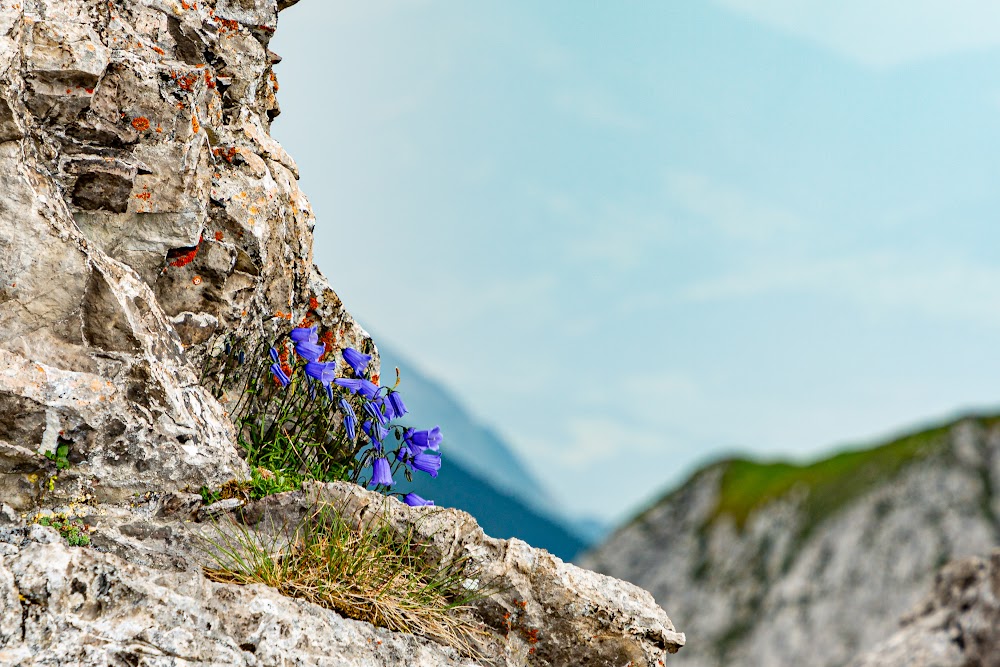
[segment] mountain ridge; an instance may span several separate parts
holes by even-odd
[[[853,449],[803,464],[775,461],[763,463],[733,457],[710,463],[639,512],[598,547],[580,557],[580,564],[633,582],[650,590],[696,638],[674,661],[676,665],[704,667],[727,665],[763,666],[805,664],[840,667],[862,648],[895,628],[896,619],[926,593],[937,569],[949,559],[987,553],[1000,539],[1000,418],[978,413],[894,438],[871,448]],[[816,646],[824,646],[824,656],[816,656]]]

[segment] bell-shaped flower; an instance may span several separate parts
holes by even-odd
[[[379,403],[375,402],[366,402],[363,407],[365,411],[375,419],[379,424],[384,425],[388,423],[389,419],[383,412]]]
[[[388,435],[389,431],[378,423],[371,420],[366,420],[362,426],[363,430],[372,440],[373,445],[379,450],[381,451],[382,447],[382,443]]]
[[[308,376],[320,381],[326,386],[333,382],[336,369],[336,364],[332,362],[324,362],[310,361],[305,366],[305,372]]]
[[[368,380],[361,379],[338,378],[334,380],[334,384],[346,388],[351,393],[357,393],[369,399],[374,399],[380,389]]]
[[[409,460],[409,464],[415,469],[426,473],[435,479],[438,475],[438,472],[441,466],[441,456],[424,453],[418,453]]]
[[[294,328],[288,336],[296,343],[298,343],[306,341],[314,343],[318,342],[317,326],[309,327]]]
[[[352,368],[358,377],[362,377],[368,364],[371,360],[372,356],[358,352],[352,348],[348,347],[343,350],[342,355],[344,359]]]
[[[269,354],[273,362],[278,363],[280,362],[278,351],[272,346],[269,350]]]
[[[412,492],[405,495],[403,499],[404,503],[412,507],[423,506],[433,506],[435,501],[427,500]]]
[[[387,405],[387,414],[390,419],[397,419],[405,415],[408,411],[403,401],[399,392],[394,391],[390,391],[386,399]]]
[[[439,446],[443,438],[440,432],[440,427],[436,426],[432,429],[428,430],[422,430],[408,429],[404,435],[404,440],[411,453],[416,454],[429,449],[433,451],[439,451]]]
[[[356,436],[356,432],[357,418],[351,406],[345,399],[340,399],[339,404],[344,416],[344,424],[350,440],[355,440]]]
[[[321,356],[325,353],[325,346],[314,342],[307,341],[303,341],[295,344],[295,350],[298,355],[309,362],[317,362]]]
[[[394,484],[391,473],[390,465],[387,459],[378,456],[373,462],[373,469],[372,478],[369,486],[379,485],[390,486]]]
[[[273,363],[275,364],[271,364],[270,369],[272,373],[276,379],[283,387],[288,385],[290,383],[290,379],[278,363]]]

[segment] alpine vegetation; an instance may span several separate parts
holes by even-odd
[[[398,387],[399,377],[393,387],[377,386],[368,368],[373,356],[349,347],[342,351],[342,360],[331,359],[331,344],[320,340],[316,326],[294,328],[287,336],[247,354],[236,339],[226,339],[217,346],[206,365],[204,381],[215,388],[216,396],[235,404],[231,412],[241,446],[252,469],[251,481],[209,496],[220,497],[242,495],[255,499],[273,492],[299,488],[303,480],[351,481],[401,499],[411,507],[435,504],[415,494],[394,491],[400,476],[411,482],[415,470],[436,477],[441,466],[440,445],[443,439],[439,427],[421,431],[398,422],[408,411]]]

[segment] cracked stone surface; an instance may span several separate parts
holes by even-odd
[[[222,333],[269,337],[298,324],[319,324],[332,349],[349,345],[375,351],[369,337],[355,322],[312,262],[313,213],[297,185],[296,164],[267,132],[278,111],[272,53],[266,47],[278,21],[276,1],[221,0],[217,2],[60,0],[0,1],[0,281],[0,493],[14,508],[28,508],[47,495],[66,499],[86,492],[112,502],[151,488],[196,488],[246,474],[233,444],[233,428],[224,409],[198,383],[198,371],[207,347]],[[68,444],[72,469],[59,475],[44,454]]]

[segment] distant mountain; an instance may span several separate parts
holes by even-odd
[[[897,619],[928,592],[939,567],[950,559],[986,554],[1000,542],[1000,417],[972,417],[902,437],[873,448],[846,452],[806,465],[733,459],[709,465],[619,529],[601,546],[578,559],[581,565],[634,583],[652,592],[659,603],[689,638],[688,646],[670,660],[675,667],[779,667],[784,666],[839,667],[897,629]]]
[[[378,345],[382,363],[382,384],[391,384],[395,366],[400,368],[402,381],[399,388],[410,413],[401,421],[424,429],[439,424],[444,438],[442,468],[436,480],[418,472],[409,488],[441,505],[462,509],[473,515],[488,534],[500,538],[517,537],[567,560],[572,559],[592,542],[578,533],[572,524],[560,516],[558,506],[545,488],[524,465],[510,447],[489,428],[475,421],[447,389],[425,376],[383,342]],[[591,529],[599,532],[600,526]]]

